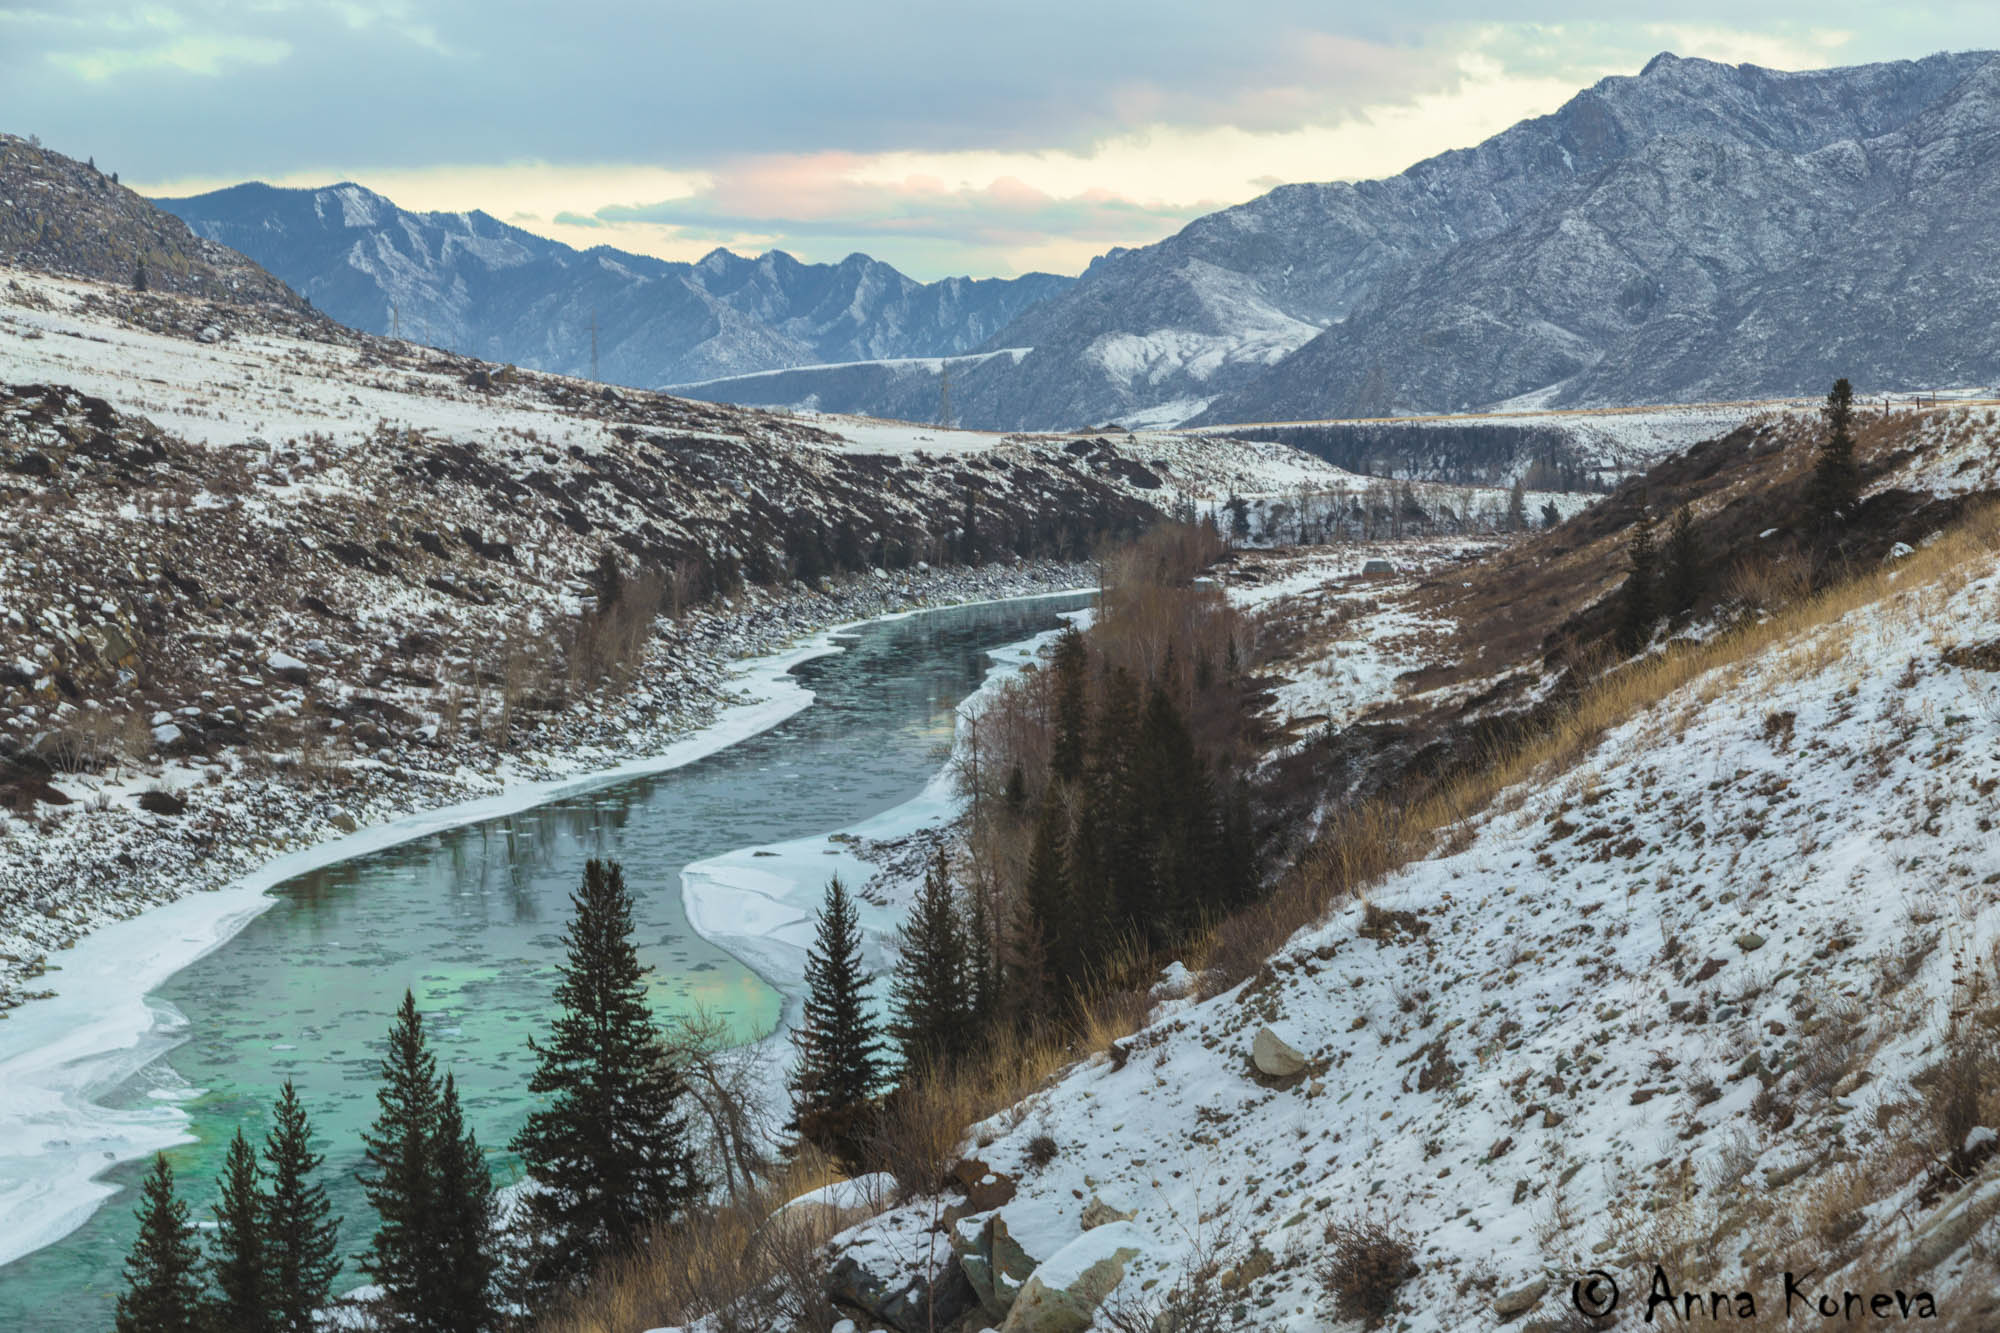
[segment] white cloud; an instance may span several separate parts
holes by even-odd
[[[292,44],[275,38],[219,35],[190,35],[151,45],[131,47],[103,47],[79,51],[51,51],[45,57],[51,65],[93,84],[141,71],[163,68],[206,77],[219,76],[231,67],[275,65],[290,57]]]

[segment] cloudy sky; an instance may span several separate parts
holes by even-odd
[[[2000,8],[1986,3],[1866,4],[1837,0],[1686,0],[1627,19],[1618,1],[1403,0],[1396,5],[1280,0],[1033,0],[949,6],[888,0],[575,0],[559,6],[536,0],[0,0],[0,127],[97,162],[151,195],[190,193],[248,179],[306,186],[353,178],[414,209],[478,209],[579,246],[604,243],[670,258],[695,258],[720,244],[748,254],[777,246],[812,261],[865,250],[919,277],[1076,271],[1105,248],[1156,241],[1196,216],[1289,181],[1379,177],[1551,109],[1601,76],[1634,73],[1658,50],[1790,69],[1920,56],[1940,49],[2000,46]]]

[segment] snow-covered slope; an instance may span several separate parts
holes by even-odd
[[[1787,1267],[1813,1292],[1921,1290],[1962,1329],[1993,1327],[1994,1299],[1974,1238],[1991,1242],[2000,1182],[1979,1137],[1944,1186],[1935,1170],[1958,1148],[1925,1072],[1945,1055],[1951,1013],[1991,1015],[2000,872],[1983,794],[2000,782],[2000,532],[1990,520],[1909,558],[1826,615],[1781,616],[1609,731],[1574,762],[1526,771],[1427,854],[1299,934],[1251,980],[1199,1002],[1170,974],[1150,1024],[974,1133],[968,1150],[1006,1179],[1013,1197],[986,1212],[961,1209],[934,1264],[999,1265],[1009,1295],[1046,1261],[1042,1285],[1065,1281],[1099,1229],[1115,1229],[1124,1275],[1092,1326],[1162,1310],[1179,1278],[1229,1286],[1240,1327],[1303,1330],[1352,1327],[1320,1281],[1330,1226],[1376,1220],[1410,1239],[1417,1272],[1397,1293],[1394,1326],[1417,1333],[1565,1319],[1573,1280],[1606,1269],[1639,1310],[1658,1262],[1676,1287],[1753,1291],[1760,1311],[1781,1311]],[[898,1209],[843,1236],[839,1249],[873,1274],[924,1277],[928,1206]],[[1266,1027],[1304,1058],[1296,1074],[1260,1073],[1252,1049]]]

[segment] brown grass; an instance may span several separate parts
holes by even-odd
[[[711,1313],[724,1333],[749,1333],[796,1326],[829,1328],[833,1316],[819,1285],[815,1253],[835,1231],[854,1220],[801,1212],[773,1225],[770,1214],[784,1202],[841,1178],[828,1160],[808,1153],[759,1191],[734,1204],[702,1209],[676,1225],[656,1227],[632,1253],[605,1262],[585,1291],[535,1321],[536,1333],[632,1333],[636,1330],[686,1323]]]

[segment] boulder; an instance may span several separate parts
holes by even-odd
[[[1292,1076],[1304,1070],[1308,1062],[1304,1054],[1282,1038],[1270,1026],[1263,1026],[1253,1040],[1252,1060],[1258,1070],[1267,1076],[1280,1078]]]
[[[959,1267],[966,1277],[981,1308],[996,1321],[1004,1317],[1024,1282],[1037,1266],[1037,1261],[1011,1236],[1004,1214],[996,1212],[985,1218],[971,1238],[954,1228],[953,1245],[959,1256]]]
[[[894,1286],[871,1273],[851,1255],[845,1255],[828,1272],[823,1284],[830,1298],[844,1306],[863,1311],[874,1321],[903,1333],[925,1333],[946,1327],[978,1307],[977,1296],[959,1266],[947,1264],[929,1284],[921,1278],[901,1278]]]
[[[1129,1220],[1096,1227],[1065,1246],[1036,1268],[1015,1298],[1000,1333],[1082,1333],[1092,1325],[1096,1311],[1123,1278],[1129,1262],[1144,1253],[1150,1244],[1144,1233]]]
[[[1491,1304],[1496,1316],[1503,1320],[1511,1319],[1532,1309],[1547,1292],[1550,1283],[1546,1277],[1537,1277],[1518,1287],[1497,1296]]]
[[[1093,1194],[1081,1214],[1081,1226],[1086,1232],[1114,1222],[1130,1221],[1136,1214],[1136,1210],[1121,1210],[1106,1202],[1099,1196]]]
[[[1011,1202],[1017,1191],[1017,1181],[1006,1173],[993,1171],[986,1163],[978,1159],[962,1159],[951,1168],[950,1177],[966,1195],[965,1214],[985,1212]]]
[[[174,793],[166,790],[148,790],[138,796],[137,801],[139,808],[150,813],[168,816],[178,816],[186,811],[186,802]]]
[[[307,663],[282,651],[274,650],[268,654],[265,663],[266,669],[279,678],[293,684],[307,684],[310,678],[310,669]]]

